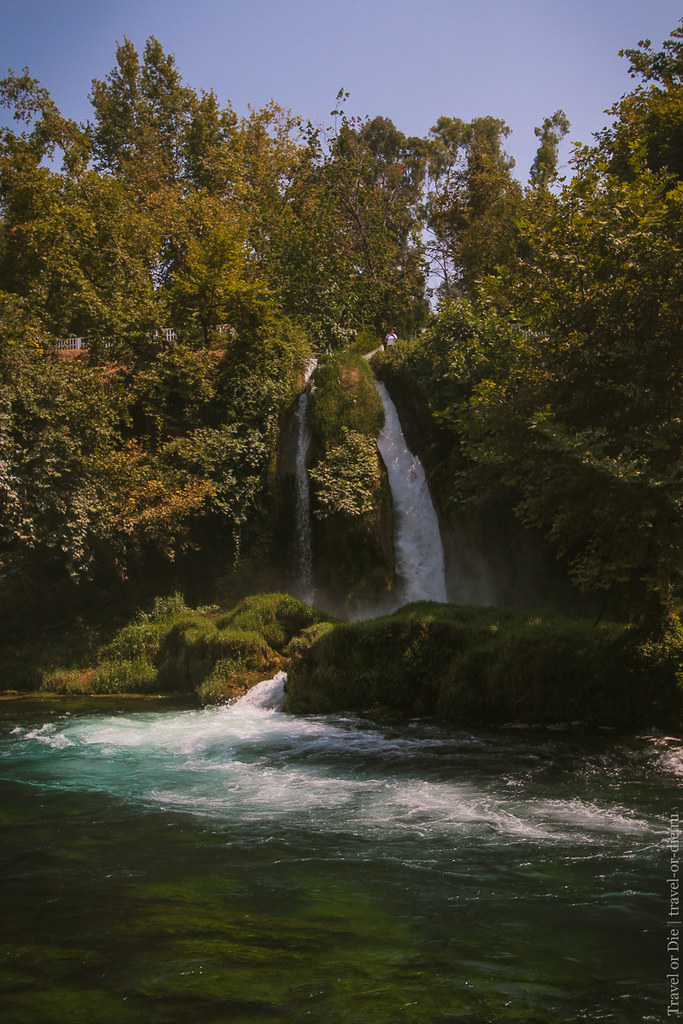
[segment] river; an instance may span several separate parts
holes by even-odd
[[[421,722],[382,725],[347,717],[293,717],[279,709],[277,679],[232,706],[198,709],[172,705],[4,701],[0,706],[0,786],[2,793],[2,1018],[5,1024],[256,1022],[365,1024],[482,1024],[488,1022],[658,1021],[665,1018],[669,996],[667,938],[670,817],[677,809],[683,757],[678,740],[510,730],[470,733]]]

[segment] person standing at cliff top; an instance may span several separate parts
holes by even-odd
[[[393,345],[398,339],[392,327],[386,336],[385,341],[386,346],[389,347]]]

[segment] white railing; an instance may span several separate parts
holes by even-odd
[[[55,347],[61,351],[83,351],[88,350],[94,339],[90,339],[83,337],[72,337],[64,339],[60,339],[55,342]],[[107,348],[111,347],[111,341],[99,339],[99,343],[102,347]]]
[[[175,329],[171,328],[164,328],[155,330],[154,337],[162,337],[169,343],[176,341],[177,337]]]
[[[61,351],[72,351],[87,350],[94,339],[90,339],[83,337],[71,337],[64,339],[60,339],[55,342],[55,347]],[[154,331],[151,336],[157,338],[162,337],[169,344],[177,340],[177,331],[173,328],[162,328]],[[227,323],[218,325],[212,329],[221,334],[227,333],[232,336],[236,333],[235,328],[231,324]],[[102,347],[107,348],[111,347],[111,341],[100,339],[99,342]]]

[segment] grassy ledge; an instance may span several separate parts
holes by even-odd
[[[251,595],[231,609],[188,607],[179,595],[157,600],[151,612],[142,613],[86,656],[57,665],[46,663],[39,674],[35,695],[107,696],[114,697],[191,694],[204,703],[228,702],[283,668],[288,674],[286,711],[296,714],[343,712],[403,717],[428,716],[465,726],[517,723],[544,726],[563,723],[632,731],[655,728],[672,733],[683,732],[683,627],[673,615],[657,635],[610,622],[595,628],[583,620],[564,618],[552,612],[531,613],[500,607],[482,608],[424,602],[404,607],[391,615],[354,623],[338,622],[285,593]]]
[[[504,608],[479,608],[422,603],[408,606],[389,616],[330,628],[306,649],[294,652],[289,669],[287,709],[295,713],[349,712],[409,716],[434,716],[455,723],[489,725],[516,722],[534,724],[579,723],[588,727],[610,726],[627,730],[655,727],[677,732],[683,725],[683,633],[679,620],[672,620],[660,636],[646,636],[621,624],[597,626],[547,613],[532,614]]]
[[[286,650],[293,639],[316,627],[323,620],[323,615],[289,595],[276,593],[250,596],[229,611],[214,607],[194,609],[188,607],[179,595],[157,600],[151,612],[141,614],[95,651],[90,663],[47,668],[42,673],[38,692],[76,695],[124,694],[195,693],[204,704],[236,698],[257,682],[285,667],[287,663]]]

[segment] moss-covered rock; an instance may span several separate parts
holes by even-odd
[[[386,471],[376,446],[376,440],[384,422],[384,412],[373,374],[364,358],[350,352],[343,352],[321,362],[312,377],[309,410],[312,435],[311,454],[314,572],[316,590],[323,606],[336,608],[343,614],[354,615],[389,595],[394,583],[393,519],[391,495]]]
[[[229,700],[242,694],[254,684],[285,667],[287,646],[301,634],[322,622],[323,615],[287,594],[274,593],[250,596],[231,609],[191,609],[178,597],[156,602],[153,612],[143,614],[122,628],[112,640],[98,652],[96,665],[83,669],[71,667],[47,673],[42,683],[42,690],[69,693],[118,693],[177,692],[196,693],[203,702]]]
[[[332,627],[308,646],[294,652],[289,672],[287,706],[291,712],[318,713],[323,712],[390,713],[404,716],[431,715],[456,723],[486,725],[513,722],[546,725],[562,722],[630,729],[654,726],[675,730],[683,727],[683,638],[677,625],[654,639],[619,624],[591,627],[585,622],[543,613],[530,614],[503,608],[470,608],[450,605],[420,604],[405,607],[389,617]]]
[[[384,410],[376,387],[374,375],[367,362],[361,355],[346,351],[321,361],[317,367],[311,380],[309,419],[314,438],[324,450],[342,441],[344,428],[370,437],[376,438],[384,423]]]
[[[192,693],[205,703],[235,699],[256,683],[282,669],[288,671],[287,710],[293,713],[345,712],[435,717],[461,725],[491,725],[515,722],[541,726],[562,722],[633,730],[654,727],[674,732],[683,730],[683,627],[674,615],[649,633],[620,624],[591,625],[545,612],[531,614],[508,608],[482,608],[426,603],[410,605],[389,616],[353,623],[330,622],[328,617],[287,594],[252,595],[231,609],[191,609],[178,597],[157,602],[153,611],[124,626],[97,654],[94,664],[67,664],[44,672],[41,690],[75,694]]]

